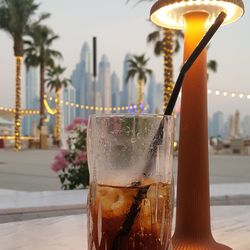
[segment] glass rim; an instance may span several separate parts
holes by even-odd
[[[155,114],[137,114],[121,113],[113,113],[109,114],[91,114],[89,115],[89,119],[93,117],[94,118],[100,118],[111,117],[109,118],[116,117],[126,118],[133,117],[131,118],[135,117],[156,118],[164,118],[173,119],[174,117],[174,115]]]

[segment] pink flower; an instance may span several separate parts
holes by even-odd
[[[65,160],[66,150],[61,151],[59,154],[56,155],[54,159],[54,163],[52,164],[51,169],[55,172],[57,172],[68,167],[68,163],[66,159]]]
[[[80,124],[78,125],[83,125],[87,126],[88,122],[88,120],[87,119],[77,118],[74,120],[74,122],[76,125]]]
[[[66,127],[66,130],[70,132],[71,131],[72,131],[78,126],[87,126],[88,122],[88,120],[80,118],[76,118],[73,122]]]
[[[69,124],[66,128],[66,131],[70,131],[74,130],[74,123]]]
[[[68,154],[69,154],[69,150],[65,149],[63,149],[62,148],[61,153],[64,157]]]
[[[83,162],[84,164],[87,160],[87,153],[84,151],[80,153],[76,158],[74,162],[74,164],[78,165],[82,163]]]

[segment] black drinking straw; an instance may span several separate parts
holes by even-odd
[[[186,73],[190,68],[203,50],[207,45],[211,39],[223,22],[226,17],[226,12],[221,12],[216,19],[213,25],[209,29],[196,47],[192,53],[183,65],[178,77],[167,107],[163,115],[171,115],[173,111],[175,105]],[[146,197],[147,192],[150,185],[146,185],[148,186],[141,187],[138,192],[134,199],[129,211],[126,216],[125,220],[113,241],[112,250],[118,250],[122,243],[122,237],[128,235],[134,223],[136,217],[140,210],[141,201]],[[157,150],[157,146],[161,144],[163,136],[163,120],[162,120],[150,146],[151,149],[148,153],[147,161],[145,167],[144,176],[148,174],[156,155]]]

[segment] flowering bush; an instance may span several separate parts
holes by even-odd
[[[66,129],[69,134],[67,141],[68,148],[60,151],[55,157],[53,163],[51,167],[53,171],[57,172],[60,179],[62,185],[61,188],[65,190],[74,189],[80,189],[88,187],[89,177],[87,158],[86,146],[87,124],[87,120],[76,118]]]

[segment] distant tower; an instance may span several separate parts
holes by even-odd
[[[87,106],[85,105],[92,106],[93,104],[93,99],[92,101],[93,91],[92,83],[91,62],[91,53],[89,45],[85,42],[82,47],[80,57],[80,61],[76,66],[71,76],[72,84],[75,89],[76,93],[76,102],[77,104]],[[76,109],[76,116],[82,117],[83,118],[87,118],[90,112],[88,110],[80,109]]]
[[[235,136],[235,127],[234,120],[233,116],[230,116],[229,119],[229,136],[230,138],[234,138]]]
[[[127,83],[126,80],[129,68],[129,62],[128,62],[132,57],[132,55],[128,53],[125,57],[123,63],[123,72],[122,87],[123,89],[121,95],[121,104],[122,106],[126,106],[132,104],[136,104],[137,102],[137,86],[131,78]]]
[[[208,117],[208,133],[209,137],[213,136],[212,120],[211,117]]]
[[[40,103],[39,104],[38,89],[38,68],[30,67],[26,67],[25,91],[26,96],[25,101],[25,108],[28,109],[39,109]],[[28,135],[32,134],[33,130],[34,124],[38,125],[39,119],[38,115],[29,115],[24,117],[23,128],[23,133],[24,135]]]
[[[112,107],[116,107],[120,105],[120,99],[119,84],[119,80],[117,75],[114,71],[111,76],[111,82],[112,98]]]
[[[222,136],[223,138],[224,134],[224,130],[223,117],[223,113],[220,111],[213,113],[212,123],[213,129],[213,135],[216,136]]]
[[[242,123],[243,131],[244,136],[249,137],[250,137],[250,116],[248,115],[246,116],[245,116]]]
[[[76,115],[76,109],[70,105],[64,105],[62,109],[63,112],[62,113],[63,127],[64,129],[75,119]],[[64,88],[63,91],[63,99],[64,103],[67,102],[71,103],[75,103],[76,101],[76,91],[74,87],[70,84],[68,84],[67,88]]]
[[[91,73],[91,54],[89,44],[86,42],[84,42],[81,52],[80,59],[80,61],[84,61],[85,63],[85,70],[86,72]]]
[[[97,92],[99,92],[102,97],[102,106],[105,107],[111,107],[111,69],[110,64],[106,55],[103,55],[99,64],[99,70],[97,88]]]
[[[236,137],[240,137],[241,133],[240,124],[240,112],[237,110],[235,113],[234,120],[235,134]]]
[[[162,113],[163,107],[163,100],[162,96],[163,90],[163,84],[161,83],[157,83],[155,89],[155,103],[154,110],[155,108],[154,112],[157,113]]]
[[[149,107],[148,112],[151,113],[155,113],[155,93],[156,83],[154,74],[151,74],[149,78],[148,88],[147,95],[147,102]]]

